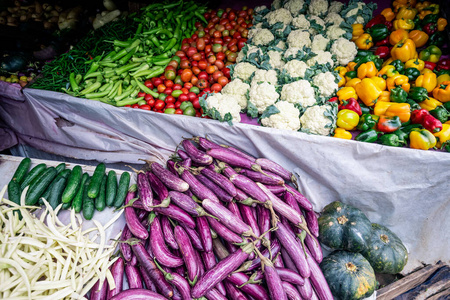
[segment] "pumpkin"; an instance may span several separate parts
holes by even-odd
[[[352,300],[366,298],[373,294],[374,290],[376,289],[377,283],[374,271],[372,267],[362,254],[339,250],[333,252],[329,255],[320,263],[320,267],[333,295],[335,299],[346,300]]]
[[[318,220],[319,228],[319,236],[320,242],[329,247],[340,250],[341,249],[353,252],[359,252],[366,249],[368,240],[371,234],[371,221],[365,216],[363,212],[356,208],[338,201],[335,201],[325,206]]]
[[[360,253],[370,262],[376,273],[395,274],[401,272],[406,264],[408,259],[408,254],[406,248],[398,236],[386,227],[375,223],[372,223],[372,232],[368,244],[368,248]]]

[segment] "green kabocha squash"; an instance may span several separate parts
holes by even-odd
[[[339,250],[333,252],[329,255],[320,263],[320,267],[333,295],[336,300],[355,300],[368,297],[373,294],[374,290],[376,289],[377,283],[374,271],[369,262],[359,253],[355,253]]]
[[[366,248],[371,234],[371,221],[365,216],[363,212],[356,208],[338,201],[335,201],[325,206],[318,220],[319,228],[319,240],[325,245],[334,249],[341,250],[347,250],[353,252],[360,252]]]
[[[380,273],[393,274],[401,272],[406,264],[408,259],[407,249],[397,235],[384,226],[374,223],[372,225],[372,232],[368,244],[368,248],[361,253],[370,263],[376,272]]]

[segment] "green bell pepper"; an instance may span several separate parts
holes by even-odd
[[[369,107],[364,104],[365,103],[360,102],[359,104],[361,109],[362,114],[370,114],[371,110]]]
[[[384,145],[398,147],[403,146],[406,142],[401,138],[394,132],[394,133],[387,134],[383,135],[379,138],[379,142]]]
[[[356,78],[357,76],[357,71],[350,71],[346,73],[345,76],[351,79]]]
[[[439,15],[437,14],[427,14],[422,20],[422,24],[435,23],[436,23],[439,17]]]
[[[419,14],[416,14],[416,15],[413,20],[414,25],[414,29],[417,30],[422,30],[422,28],[423,24],[421,19],[420,18]]]
[[[405,102],[408,95],[408,94],[404,89],[399,86],[397,87],[392,89],[390,95],[390,99],[392,102],[403,103]]]
[[[389,64],[392,65],[393,65],[398,72],[401,73],[404,69],[404,64],[401,60],[397,59],[398,60],[394,60]]]
[[[429,41],[429,45],[434,45],[439,47],[443,46],[445,41],[445,37],[442,31],[436,31],[435,33],[430,36]]]
[[[450,112],[443,106],[438,106],[438,107],[430,111],[430,114],[440,121],[442,123],[443,123],[447,122],[450,116]],[[450,102],[446,102],[449,103],[450,103]]]
[[[366,63],[371,61],[374,62],[375,65],[378,70],[380,70],[383,63],[383,60],[377,55],[371,54],[367,54],[369,55],[363,56],[357,61],[353,60],[358,63],[357,64],[354,69],[356,72],[357,70],[361,64]]]
[[[442,106],[449,111],[450,111],[450,101],[448,102],[443,103],[443,105]]]
[[[388,28],[385,24],[378,24],[374,25],[370,28],[365,31],[370,34],[374,42],[377,42],[382,40],[386,38],[390,33],[389,29]]]
[[[448,70],[442,69],[436,72],[436,76],[439,77],[440,75],[444,75],[445,74],[450,75],[450,69]],[[435,69],[434,71],[436,71]]]
[[[409,98],[407,98],[405,102],[406,103],[410,104],[410,110],[411,112],[415,110],[421,109],[421,107],[418,103],[413,100]]]
[[[429,98],[428,95],[428,91],[423,87],[412,87],[409,92],[408,95],[409,98],[417,102],[421,102]]]
[[[376,142],[378,139],[378,132],[374,129],[370,129],[361,133],[356,136],[355,140],[363,142],[372,143]]]
[[[374,54],[373,53],[372,51],[368,50],[358,50],[356,57],[364,57],[370,55]]]
[[[356,127],[357,129],[362,131],[364,132],[370,129],[374,128],[374,125],[375,127],[377,120],[376,122],[375,116],[368,113],[365,113],[361,115],[358,125]]]
[[[408,68],[404,70],[402,74],[408,77],[409,78],[409,82],[415,81],[416,80],[419,75],[420,77],[420,71],[416,68],[415,68],[411,67],[413,68]]]
[[[429,61],[434,63],[438,62],[442,54],[442,52],[440,48],[436,45],[431,45],[429,46],[421,51],[420,51],[418,56],[419,58],[420,59],[424,61]]]

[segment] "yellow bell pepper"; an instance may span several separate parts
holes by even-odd
[[[394,0],[392,4],[392,5],[394,8],[394,12],[398,12],[402,6],[403,7],[408,6],[415,7],[417,0]]]
[[[421,71],[424,69],[425,65],[424,61],[417,58],[418,59],[411,59],[406,62],[405,63],[404,68],[415,68]]]
[[[421,47],[425,45],[429,39],[429,37],[427,33],[421,30],[412,30],[409,34],[409,38],[413,40],[417,48]]]
[[[410,30],[414,29],[415,24],[414,24],[413,20],[409,19],[398,19],[393,21],[393,29],[395,30],[399,29]]]
[[[378,71],[373,61],[369,61],[360,65],[357,70],[357,77],[361,79],[368,77],[371,77],[376,76],[376,75]]]
[[[385,20],[389,22],[391,21],[395,18],[395,14],[392,10],[392,8],[386,8],[382,10],[381,15],[382,15],[387,19]]]
[[[366,33],[364,33],[354,41],[357,47],[362,50],[366,50],[370,49],[373,45],[373,40],[370,34]]]
[[[352,71],[354,71],[354,67],[358,64],[357,63],[352,61],[353,62],[349,62],[346,67],[347,71],[347,72]]]
[[[424,9],[427,8],[430,4],[431,6],[431,2],[427,1],[423,1],[425,2],[420,2],[416,4],[415,8],[416,8],[418,12],[420,12]]]
[[[429,131],[425,129],[413,129],[410,133],[409,137],[410,139],[410,147],[414,149],[418,149],[427,150],[436,146],[436,137]]]
[[[353,98],[357,100],[358,98],[357,94],[354,88],[352,87],[343,87],[337,91],[337,94],[338,98],[341,102],[350,98]]]
[[[448,74],[443,74],[437,77],[437,85],[439,85],[443,82],[446,81],[450,81],[450,75]]]
[[[408,94],[410,87],[409,78],[405,75],[399,75],[401,74],[390,77],[386,79],[387,86],[389,91],[398,86],[402,87]]]
[[[385,90],[383,91],[382,92],[378,98],[378,102],[377,103],[380,101],[385,102],[390,102],[390,91]]]
[[[430,73],[434,73],[433,70],[426,68],[425,68],[419,73],[423,74]]]
[[[381,77],[375,76],[371,77],[368,77],[373,80],[382,91],[386,90],[387,84],[386,85],[386,80]]]
[[[434,134],[434,135],[437,139],[436,147],[441,148],[444,143],[450,140],[450,124],[446,124],[449,122],[447,122],[442,125],[442,129],[439,132],[435,133]]]
[[[409,121],[411,114],[410,109],[410,105],[407,103],[385,102],[383,101],[379,101],[375,104],[374,109],[374,115],[381,116],[386,116],[391,117],[398,116],[401,122],[405,122]]]
[[[389,43],[394,46],[396,44],[405,39],[409,38],[409,33],[407,30],[403,29],[399,29],[392,31],[390,35],[389,36]]]
[[[338,138],[351,140],[352,138],[352,134],[350,132],[343,128],[336,128],[334,133],[334,137]]]
[[[421,10],[423,11],[419,12],[419,18],[422,20],[426,15],[431,14],[433,13],[429,10]]]
[[[450,100],[450,81],[444,81],[438,86],[433,89],[433,97],[442,102],[449,102]],[[356,90],[357,92],[359,91],[357,90]]]
[[[346,82],[345,75],[347,72],[347,71],[346,67],[342,66],[339,66],[334,69],[336,71],[337,71],[340,77],[340,81],[338,83],[338,87],[344,86]]]
[[[345,87],[350,87],[354,88],[356,85],[357,84],[361,82],[361,79],[357,78],[353,78],[353,79],[348,80],[345,85]]]
[[[394,60],[391,56],[390,58],[383,62],[382,67],[384,67],[390,64],[392,64],[390,63]]]
[[[412,40],[408,38],[403,40],[396,44],[394,46],[391,50],[391,55],[394,60],[398,59],[404,63],[405,62],[418,56],[417,55],[415,44]]]
[[[362,24],[353,24],[352,27],[353,28],[352,33],[352,41],[356,41],[363,33],[364,35],[364,25]]]
[[[368,78],[364,78],[361,82],[355,85],[355,89],[358,96],[366,106],[373,106],[380,95],[382,91],[372,79]]]
[[[422,87],[426,89],[428,93],[432,92],[435,88],[437,85],[437,78],[435,73],[433,72],[429,73],[425,73],[421,75],[418,76],[415,81],[415,86],[420,87]]]
[[[337,117],[336,125],[341,128],[348,130],[351,130],[355,128],[359,122],[359,115],[355,112],[352,110],[347,109],[343,109],[338,112]]]
[[[442,104],[441,102],[431,97],[428,97],[428,98],[421,102],[419,104],[422,109],[425,109],[429,111],[434,109]]]
[[[400,73],[396,70],[395,66],[391,65],[387,65],[383,67],[382,67],[378,73],[377,74],[378,77],[388,78],[391,77],[398,75]]]
[[[409,6],[405,6],[400,8],[396,16],[396,19],[414,19],[418,11],[416,9]]]
[[[437,21],[437,27],[438,31],[444,31],[447,25],[447,20],[444,18],[439,18]]]

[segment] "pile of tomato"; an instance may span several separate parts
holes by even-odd
[[[248,28],[252,26],[252,19],[253,9],[244,7],[237,11],[230,8],[209,11],[203,14],[208,23],[205,27],[198,21],[195,25],[197,29],[191,37],[183,39],[181,48],[175,55],[166,68],[163,75],[145,81],[146,86],[161,94],[156,100],[152,95],[141,92],[137,96],[145,99],[130,107],[172,114],[182,114],[191,116],[202,117],[203,112],[199,103],[199,99],[205,92],[220,92],[230,79],[230,69],[226,67],[236,62],[237,54],[247,42]]]

